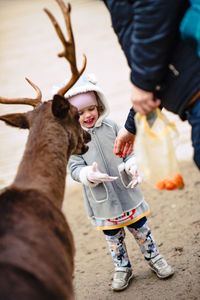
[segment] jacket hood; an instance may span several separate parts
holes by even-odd
[[[101,126],[102,122],[108,115],[110,111],[107,99],[103,91],[97,84],[97,80],[95,75],[93,74],[89,74],[85,75],[82,75],[79,79],[73,86],[72,88],[68,90],[64,96],[67,99],[78,94],[84,93],[87,92],[92,91],[96,92],[101,103],[103,107],[103,111],[99,117],[95,125],[95,127],[97,127]],[[60,87],[53,87],[53,92],[54,94],[63,86],[67,83],[67,80],[62,83]],[[89,129],[84,127],[85,131]]]

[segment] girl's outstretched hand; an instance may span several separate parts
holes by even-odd
[[[88,171],[87,175],[87,179],[91,182],[97,184],[98,184],[105,181],[113,181],[117,179],[119,177],[115,177],[109,176],[109,175],[105,173],[101,173],[98,169],[98,166],[96,162],[94,162],[91,169]]]

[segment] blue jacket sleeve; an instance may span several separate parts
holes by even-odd
[[[179,37],[179,24],[187,6],[189,5],[187,0],[128,0],[124,1],[118,0],[104,0],[105,3],[111,15],[113,28],[118,37],[119,42],[126,56],[129,65],[131,69],[131,80],[135,85],[144,90],[150,91],[154,91],[156,86],[162,82],[168,70],[168,66],[173,50],[174,45]]]
[[[125,128],[131,133],[136,135],[136,128],[134,120],[135,110],[134,112],[133,108],[131,108],[127,117],[127,119],[125,123]]]

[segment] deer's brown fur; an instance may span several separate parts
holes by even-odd
[[[85,143],[90,140],[89,134],[82,129],[78,120],[78,113],[75,107],[71,106],[62,96],[56,95],[54,99],[43,103],[37,109],[25,113],[0,116],[0,120],[4,121],[8,124],[22,128],[29,128],[29,134],[24,154],[13,183],[1,193],[0,198],[0,299],[13,300],[30,300],[73,299],[73,287],[72,278],[74,265],[73,261],[74,255],[74,247],[72,233],[61,210],[64,193],[67,162],[71,154],[84,154],[87,150]]]

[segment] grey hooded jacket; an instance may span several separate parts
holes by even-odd
[[[114,155],[113,152],[114,143],[119,130],[119,126],[115,122],[108,119],[104,119],[99,127],[95,127],[88,130],[91,135],[91,142],[88,143],[89,148],[88,152],[83,155],[72,155],[68,165],[72,178],[76,181],[84,183],[83,188],[84,197],[87,213],[90,218],[94,217],[98,219],[104,219],[117,217],[130,210],[139,206],[144,201],[143,196],[138,186],[133,189],[126,187],[132,179],[125,171],[125,164],[133,155],[126,157],[126,159],[122,159]],[[93,162],[97,162],[99,171],[105,173],[111,176],[118,176],[117,180],[110,182],[104,182],[97,185],[87,182],[86,175],[84,179],[84,168],[91,166]],[[82,181],[80,178],[80,173],[82,173]]]
[[[94,91],[98,94],[99,100],[103,106],[103,112],[99,117],[94,127],[89,129],[84,127],[91,135],[91,141],[88,143],[89,149],[84,155],[72,155],[69,160],[68,168],[73,179],[83,184],[83,191],[86,209],[89,218],[94,218],[103,220],[118,217],[124,213],[136,208],[144,201],[143,196],[138,185],[133,189],[127,187],[132,179],[133,178],[126,173],[125,168],[135,160],[133,154],[123,159],[114,155],[113,150],[116,137],[120,128],[115,122],[106,118],[109,112],[109,108],[107,100],[103,92],[100,87],[96,85],[96,79],[91,76],[82,76],[72,88],[67,93],[64,97],[69,97],[89,91]],[[107,173],[110,176],[118,176],[117,180],[110,182],[104,182],[97,185],[88,181],[86,174],[88,170],[92,166],[93,162],[97,162],[99,171],[103,173]]]

